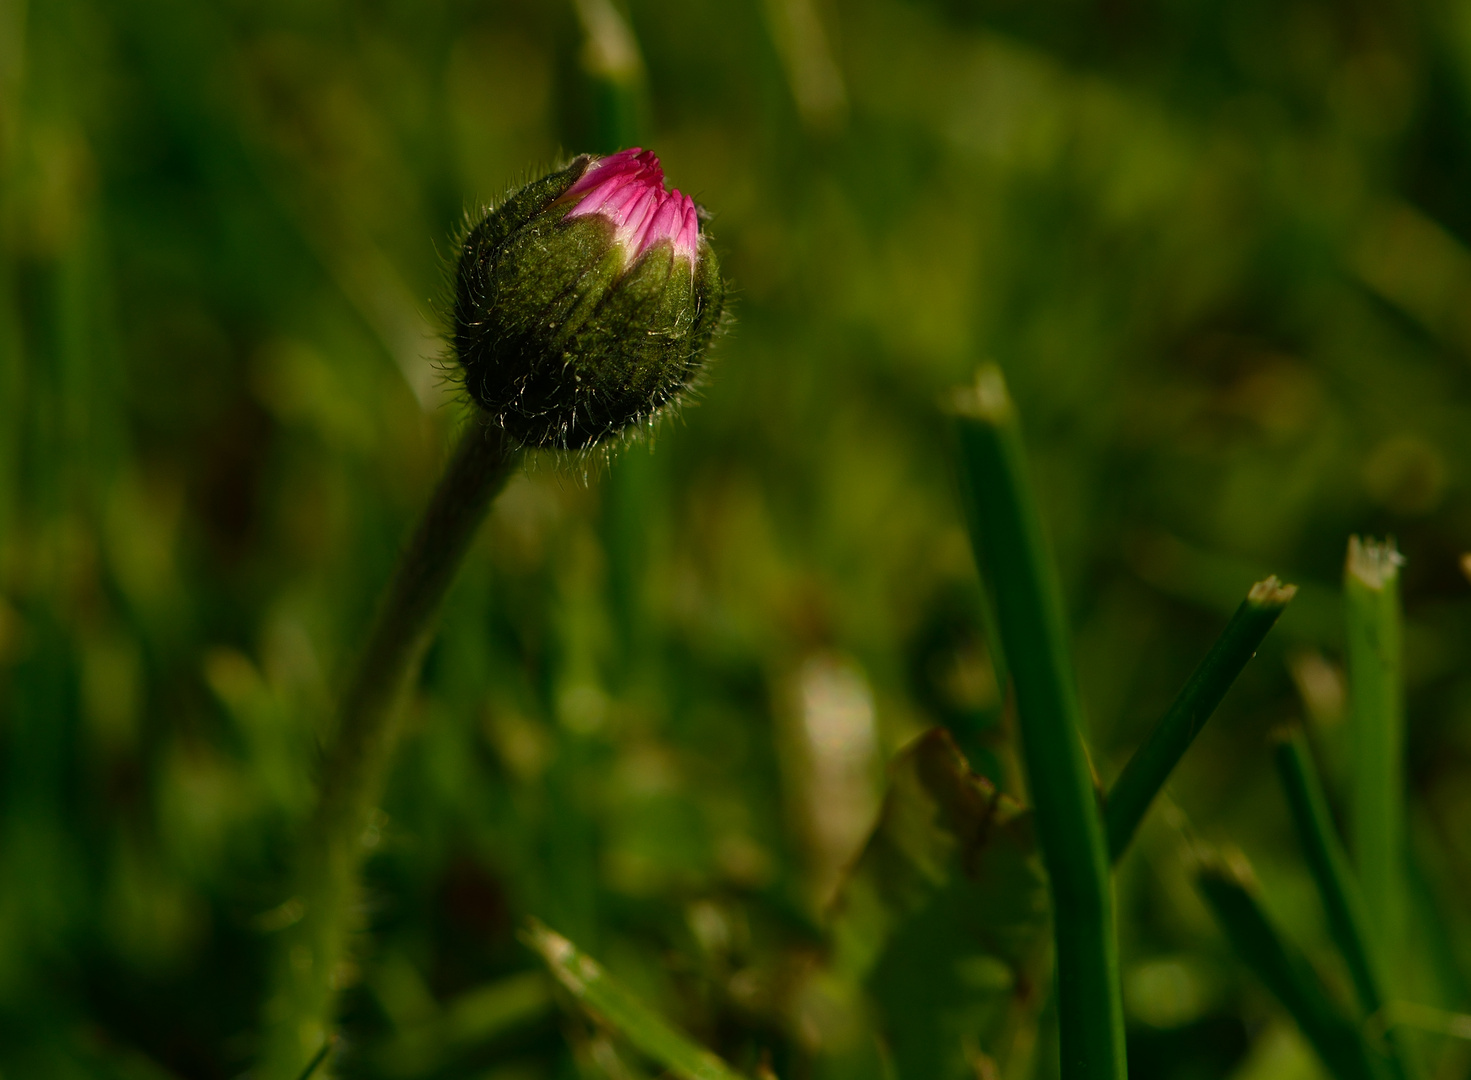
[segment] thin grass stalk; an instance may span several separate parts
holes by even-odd
[[[398,705],[429,641],[439,607],[492,500],[511,471],[517,456],[502,431],[475,419],[464,434],[407,548],[401,555],[340,708],[323,760],[317,806],[302,838],[294,894],[281,910],[294,922],[281,933],[266,1016],[267,1040],[259,1076],[294,1079],[333,1036],[336,993],[353,979],[348,943],[360,924],[360,872],[362,861],[378,840],[374,817],[399,734]]]
[[[333,1041],[326,1041],[315,1055],[309,1060],[297,1080],[310,1080],[326,1060],[333,1046]]]
[[[1288,1011],[1335,1080],[1383,1080],[1384,1074],[1357,1025],[1336,1004],[1306,958],[1284,938],[1263,911],[1252,889],[1249,871],[1242,865],[1213,856],[1203,857],[1196,879],[1198,888],[1215,915],[1234,952]]]
[[[1336,832],[1325,795],[1302,732],[1294,731],[1281,736],[1273,754],[1298,836],[1321,897],[1330,932],[1346,964],[1364,1014],[1373,1017],[1388,1005],[1380,952],[1362,896]],[[1392,1071],[1397,1080],[1416,1080],[1419,1074],[1400,1033],[1390,1028],[1385,1039]]]
[[[1402,667],[1402,631],[1399,592],[1399,566],[1402,561],[1391,539],[1382,543],[1354,537],[1350,540],[1345,572],[1345,594],[1348,680],[1353,731],[1352,850],[1369,917],[1378,929],[1387,955],[1393,955],[1399,941],[1405,822],[1403,780],[1404,706]]]
[[[956,395],[954,403],[961,475],[972,510],[977,561],[995,597],[997,621],[1013,680],[1024,761],[1053,902],[1058,976],[1061,1070],[1064,1080],[1118,1080],[1126,1076],[1125,1042],[1109,863],[1098,801],[1081,735],[1080,714],[1058,586],[1028,477],[1016,413],[997,367],[982,368],[974,387]]]
[[[1110,858],[1116,862],[1124,853],[1157,794],[1296,592],[1296,586],[1282,584],[1275,576],[1255,584],[1205,658],[1142,746],[1135,752],[1107,795],[1105,821]]]

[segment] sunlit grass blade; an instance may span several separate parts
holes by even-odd
[[[1382,963],[1364,902],[1336,833],[1325,795],[1301,731],[1283,735],[1275,750],[1275,760],[1299,839],[1325,908],[1329,930],[1349,970],[1364,1013],[1372,1017],[1386,1006]],[[1398,1033],[1391,1030],[1386,1034],[1395,1076],[1406,1079],[1418,1075]]]
[[[1028,476],[1016,413],[998,367],[986,366],[979,373],[974,386],[956,394],[952,401],[965,494],[972,502],[973,541],[980,570],[995,599],[997,624],[1013,680],[1024,761],[1053,902],[1058,972],[1062,1078],[1123,1078],[1126,1074],[1124,1033],[1109,863],[1098,801],[1081,735],[1080,714],[1060,594]]]
[[[1395,1002],[1388,1005],[1372,1024],[1373,1028],[1387,1028],[1404,1027],[1465,1041],[1471,1041],[1471,1015],[1453,1012],[1421,1004],[1405,1002]]]
[[[1197,885],[1217,919],[1235,954],[1266,986],[1290,1014],[1336,1080],[1382,1080],[1383,1073],[1358,1028],[1336,1004],[1306,958],[1282,936],[1263,911],[1250,886],[1250,875],[1245,866],[1212,855],[1204,858],[1197,874]]]
[[[1123,854],[1158,792],[1295,594],[1296,586],[1282,585],[1274,576],[1255,584],[1219,638],[1143,745],[1136,751],[1106,797],[1105,821],[1110,857],[1116,862]]]
[[[1404,702],[1402,671],[1402,621],[1398,588],[1400,557],[1391,539],[1383,543],[1352,537],[1349,544],[1345,578],[1348,683],[1353,731],[1352,850],[1369,917],[1378,929],[1387,954],[1391,955],[1399,940],[1404,825],[1403,784]]]
[[[745,1080],[716,1056],[676,1030],[606,974],[598,963],[576,948],[574,944],[536,920],[531,920],[521,937],[542,959],[555,979],[590,1014],[627,1040],[629,1044],[681,1080]]]

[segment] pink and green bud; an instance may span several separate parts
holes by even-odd
[[[586,448],[648,420],[672,404],[697,376],[723,311],[724,291],[715,255],[701,229],[698,210],[688,195],[665,190],[663,170],[653,153],[635,148],[601,158],[583,157],[511,195],[469,232],[459,256],[455,308],[455,346],[471,396],[511,435],[528,446]]]

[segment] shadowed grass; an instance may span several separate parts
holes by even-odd
[[[1262,981],[1298,1024],[1302,1032],[1336,1080],[1384,1080],[1380,1067],[1371,1053],[1357,1025],[1336,1004],[1306,958],[1272,924],[1253,893],[1250,872],[1239,858],[1229,861],[1208,853],[1202,857],[1196,876],[1196,883],[1237,957]]]
[[[1318,889],[1327,917],[1329,930],[1350,973],[1364,1016],[1374,1016],[1386,1007],[1385,982],[1380,949],[1359,886],[1352,873],[1333,824],[1328,804],[1302,732],[1296,730],[1280,734],[1273,754],[1299,840]],[[1400,1033],[1391,1028],[1386,1034],[1392,1071],[1401,1080],[1412,1080],[1419,1075]]]

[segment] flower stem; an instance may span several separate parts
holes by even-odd
[[[1059,591],[1027,473],[1018,422],[999,370],[989,365],[981,370],[974,387],[957,395],[954,402],[961,471],[973,513],[973,533],[978,563],[994,594],[997,620],[1014,685],[1023,756],[1052,897],[1058,973],[1062,1080],[1122,1080],[1126,1075],[1125,1042],[1109,863],[1098,801],[1081,735],[1080,716]]]
[[[512,469],[517,455],[501,430],[475,420],[466,431],[392,577],[341,705],[323,760],[318,803],[301,842],[293,896],[283,908],[294,921],[282,934],[266,1016],[267,1036],[260,1076],[293,1079],[332,1037],[335,995],[352,978],[348,944],[360,924],[359,874],[362,861],[378,839],[373,820],[399,734],[398,705],[430,639],[435,616],[486,511]]]
[[[1296,586],[1283,586],[1274,576],[1254,585],[1223,632],[1146,741],[1131,758],[1107,795],[1105,818],[1110,857],[1115,862],[1123,855],[1156,795],[1296,592]]]
[[[1299,839],[1316,882],[1327,917],[1328,927],[1352,978],[1363,1013],[1368,1017],[1379,1013],[1386,1005],[1381,959],[1363,899],[1337,835],[1324,793],[1301,731],[1283,735],[1273,754]],[[1392,1028],[1385,1032],[1391,1067],[1397,1080],[1417,1075],[1400,1033]]]

